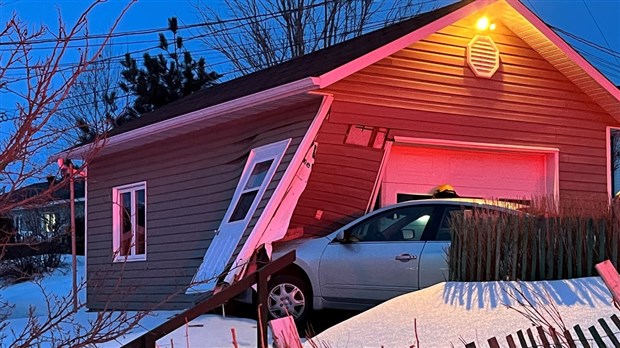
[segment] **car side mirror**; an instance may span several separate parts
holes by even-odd
[[[346,244],[351,242],[350,238],[351,234],[352,233],[348,230],[342,230],[340,231],[339,231],[335,238],[335,240],[341,243]]]

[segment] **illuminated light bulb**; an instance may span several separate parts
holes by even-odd
[[[490,23],[488,18],[486,17],[482,17],[477,21],[476,25],[477,29],[482,31],[483,30],[487,30],[489,27]]]
[[[489,29],[492,31],[496,29],[496,24],[492,23],[494,24],[490,24]]]

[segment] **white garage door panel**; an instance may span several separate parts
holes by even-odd
[[[438,185],[447,183],[454,186],[460,196],[491,198],[520,198],[548,194],[545,165],[547,160],[545,154],[531,153],[517,153],[502,151],[493,152],[489,151],[463,150],[409,146],[394,146],[389,158],[383,182],[383,204],[396,203],[396,193],[425,194]]]

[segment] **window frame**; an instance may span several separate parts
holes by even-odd
[[[59,218],[57,212],[47,211],[42,213],[41,218],[42,231],[45,233],[54,233],[58,232],[56,227],[58,227],[57,225]]]
[[[620,185],[616,182],[615,178],[614,161],[614,154],[613,156],[614,148],[612,132],[620,132],[620,127],[607,126],[606,131],[606,141],[607,163],[607,186],[608,196],[610,200],[614,199],[616,194],[620,191]]]
[[[114,187],[112,190],[112,203],[113,219],[112,223],[113,241],[113,262],[138,261],[147,261],[148,240],[147,235],[147,218],[148,214],[147,191],[147,185],[146,181],[145,181]],[[130,192],[131,196],[132,241],[129,255],[120,255],[121,241],[121,223],[122,219],[121,200],[121,195]],[[136,239],[137,214],[135,210],[136,192],[144,189],[144,254],[135,254],[136,250],[135,238]]]
[[[289,138],[284,140],[254,148],[250,152],[229,207],[222,221],[226,224],[248,224],[268,187],[272,180],[292,140],[293,139]],[[258,187],[246,189],[249,180],[255,167],[259,164],[268,161],[272,161],[269,168],[265,174],[261,183]],[[255,191],[255,189],[257,193],[242,219],[231,220],[243,194]]]

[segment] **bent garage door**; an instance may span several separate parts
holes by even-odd
[[[433,188],[441,184],[451,184],[460,196],[493,199],[528,199],[532,196],[557,195],[557,149],[538,149],[521,147],[493,146],[481,144],[461,144],[451,146],[408,145],[395,144],[390,152],[382,182],[381,197],[382,206],[392,204],[412,197],[428,195]]]

